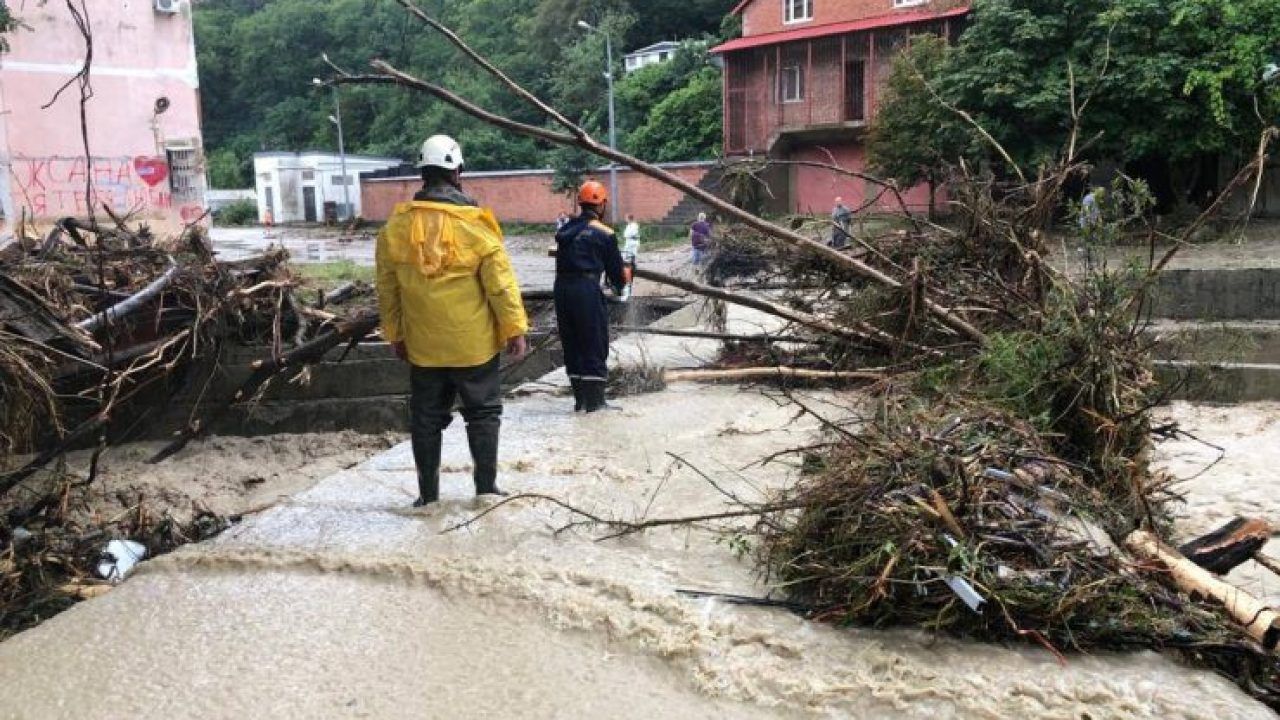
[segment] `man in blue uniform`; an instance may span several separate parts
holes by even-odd
[[[602,184],[590,180],[579,191],[580,215],[569,222],[557,232],[555,303],[559,333],[564,352],[566,369],[575,396],[575,411],[592,413],[606,407],[605,398],[609,345],[607,305],[601,287],[601,275],[605,275],[613,289],[620,291],[625,284],[622,258],[614,231],[601,221],[608,203],[608,193]]]

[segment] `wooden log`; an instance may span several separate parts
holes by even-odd
[[[339,304],[360,296],[372,293],[372,288],[366,284],[361,282],[349,282],[324,295],[323,302],[320,306],[322,308],[335,304]]]
[[[1182,545],[1178,550],[1188,559],[1211,572],[1222,575],[1249,560],[1266,544],[1273,532],[1272,527],[1264,520],[1237,517],[1218,529]]]
[[[776,367],[756,367],[752,368],[668,370],[663,372],[663,380],[667,382],[693,381],[706,382],[786,378],[791,379],[830,381],[866,381],[873,382],[885,380],[887,376],[881,372],[869,371],[828,371],[778,366]]]
[[[1147,531],[1139,530],[1129,535],[1124,542],[1126,548],[1142,559],[1156,563],[1165,569],[1172,584],[1195,599],[1205,599],[1217,602],[1248,635],[1262,645],[1266,650],[1274,652],[1280,639],[1280,614],[1250,594],[1224,581],[1185,557],[1176,550],[1165,545],[1154,535]]]
[[[669,329],[638,326],[617,326],[612,329],[620,333],[652,335],[689,338],[718,340],[728,342],[790,343],[814,344],[815,340],[796,336],[775,336],[764,334],[747,335],[743,334],[721,333],[706,331]]]
[[[746,295],[661,273],[638,266],[634,271],[635,277],[661,283],[703,296],[754,309],[833,336],[878,347],[897,348],[900,344],[896,338],[866,323],[858,323],[854,326],[840,325],[823,318],[759,298]]]

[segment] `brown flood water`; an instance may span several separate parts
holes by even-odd
[[[410,452],[404,445],[330,479],[213,541],[149,563],[119,589],[0,645],[0,718],[489,718],[748,718],[763,717],[948,718],[1265,718],[1273,715],[1222,679],[1151,653],[1072,656],[1064,667],[1041,649],[998,647],[931,638],[915,632],[844,629],[812,624],[782,611],[741,608],[678,596],[677,587],[754,595],[763,592],[750,565],[710,533],[685,528],[602,542],[583,530],[555,531],[573,518],[546,505],[507,506],[463,531],[439,532],[474,515],[462,429],[450,429],[444,503],[426,514],[405,510],[415,493]],[[748,495],[786,479],[785,466],[741,468],[775,450],[805,444],[815,426],[781,403],[735,388],[678,386],[663,394],[626,399],[624,411],[574,418],[564,399],[533,395],[510,403],[502,457],[508,490],[551,494],[601,514],[623,517],[684,515],[724,507],[719,494],[672,455],[714,476],[727,490]]]

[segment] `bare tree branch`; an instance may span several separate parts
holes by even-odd
[[[587,135],[569,135],[521,123],[486,110],[443,88],[408,74],[381,60],[374,60],[371,65],[378,75],[351,75],[340,72],[330,82],[337,84],[393,83],[427,93],[471,116],[501,128],[556,144],[577,147],[614,162],[626,165],[634,170],[679,190],[721,213],[778,240],[808,251],[883,285],[893,288],[901,287],[900,281],[877,269],[824,244],[777,225],[736,207],[706,190],[659,167],[601,144]],[[975,342],[985,342],[984,334],[962,317],[930,300],[925,300],[926,307],[945,324]],[[533,95],[485,61],[482,66],[511,91],[527,101]],[[480,56],[455,34],[450,33],[450,40],[473,59]]]

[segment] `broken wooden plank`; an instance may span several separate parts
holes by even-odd
[[[1225,574],[1252,558],[1270,539],[1274,529],[1266,522],[1259,519],[1237,517],[1218,529],[1184,544],[1178,549],[1185,557],[1201,567],[1220,575]]]

